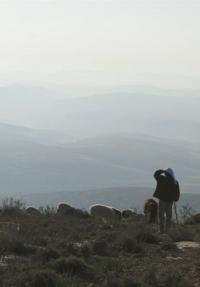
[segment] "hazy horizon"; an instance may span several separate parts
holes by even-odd
[[[141,85],[156,86],[163,88],[200,88],[199,53],[200,41],[198,36],[200,22],[199,15],[200,2],[194,1],[175,1],[167,0],[153,1],[149,0],[137,1],[128,0],[124,1],[97,0],[70,1],[38,1],[9,0],[0,2],[0,29],[1,33],[0,64],[0,82],[5,83],[36,84],[44,86],[53,85],[59,85],[68,86],[72,85],[85,86]]]
[[[82,89],[67,93],[59,92],[32,86],[13,85],[0,88],[0,131],[1,135],[0,148],[0,169],[1,191],[7,194],[19,192],[23,194],[57,192],[64,190],[84,190],[100,188],[130,186],[153,187],[155,183],[152,174],[158,168],[174,167],[181,184],[182,192],[199,193],[200,179],[198,171],[200,167],[199,152],[200,135],[196,132],[200,125],[200,117],[199,113],[200,99],[196,90],[190,91],[167,90],[150,87],[121,87],[121,89],[101,90],[95,89],[83,91],[85,96],[81,95]]]
[[[200,168],[200,136],[197,131],[200,127],[200,72],[199,68],[200,58],[199,50],[200,46],[199,32],[200,22],[199,13],[200,3],[194,1],[150,0],[135,1],[129,0],[120,1],[104,0],[50,1],[9,0],[0,2],[0,29],[1,35],[0,58],[0,177],[1,186],[0,194],[34,194],[76,190],[104,189],[110,187],[137,187],[152,188],[155,184],[152,174],[158,168],[174,167],[183,192],[200,193],[200,177],[198,172]]]

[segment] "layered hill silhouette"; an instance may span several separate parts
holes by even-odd
[[[148,88],[140,89],[133,87],[122,87],[117,89],[113,88],[106,92],[106,88],[98,94],[98,91],[88,91],[89,96],[80,97],[81,93],[79,91],[79,96],[74,92],[70,90],[65,92],[53,91],[39,87],[25,86],[16,86],[0,87],[0,121],[22,126],[26,126],[38,129],[58,129],[66,132],[71,139],[81,139],[87,137],[95,137],[113,133],[133,133],[138,132],[156,136],[165,137],[172,139],[180,139],[190,141],[200,141],[199,135],[195,132],[200,126],[199,110],[200,100],[198,96],[199,92],[195,90],[187,91],[180,91]]]
[[[192,193],[199,193],[200,177],[198,171],[200,167],[200,150],[199,146],[200,138],[197,131],[200,125],[199,111],[198,109],[200,102],[197,91],[184,92],[180,91],[155,90],[144,91],[125,88],[116,93],[111,91],[85,97],[71,96],[74,94],[56,93],[44,89],[32,87],[9,86],[11,87],[0,88],[0,107],[1,115],[0,132],[1,136],[0,147],[0,170],[1,194],[27,194],[80,191],[118,187],[130,187],[153,188],[155,184],[152,175],[155,169],[171,167],[175,169],[180,182],[182,191]]]
[[[153,187],[155,183],[152,174],[156,168],[172,166],[176,170],[181,183],[182,189],[186,192],[197,192],[199,188],[199,176],[198,172],[200,163],[199,158],[199,147],[182,141],[172,141],[156,137],[136,134],[133,136],[122,134],[87,139],[70,143],[50,144],[52,135],[44,132],[43,144],[41,134],[38,141],[38,134],[36,130],[0,125],[1,134],[3,135],[0,145],[0,171],[1,189],[2,193],[10,193],[14,192],[27,193],[41,193],[68,190],[83,190],[112,187],[136,186],[143,187]]]

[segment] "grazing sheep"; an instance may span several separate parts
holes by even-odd
[[[138,215],[137,214],[133,209],[126,209],[122,211],[122,217],[125,218],[132,218]]]
[[[103,218],[104,220],[111,221],[115,222],[121,220],[121,211],[115,208],[108,206],[97,204],[96,205],[92,205],[90,208],[90,212],[91,216],[95,217],[96,218]]]
[[[65,203],[60,203],[58,206],[56,215],[57,214],[59,216],[72,216],[80,218],[88,218],[89,216],[88,212],[84,211],[85,210],[75,208]]]
[[[40,216],[41,214],[39,210],[33,207],[28,207],[25,211],[25,215],[32,216]]]
[[[155,223],[157,221],[158,209],[158,205],[156,201],[152,199],[147,199],[146,201],[145,199],[144,208],[144,213],[147,218],[148,218],[148,222],[151,223]]]
[[[61,203],[59,205],[58,204],[57,215],[61,216],[70,215],[74,215],[75,211],[75,208],[74,208],[69,205],[65,203]]]

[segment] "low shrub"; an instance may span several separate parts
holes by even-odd
[[[44,270],[44,271],[33,272],[33,273],[26,275],[26,279],[24,279],[21,286],[38,287],[60,287],[59,280],[60,282],[58,275],[53,271],[48,270]]]
[[[151,232],[153,231],[146,230],[142,230],[137,234],[136,238],[138,242],[143,242],[151,244],[155,244],[159,243],[159,239],[157,235],[156,237],[156,235]]]
[[[187,203],[187,204],[182,206],[179,210],[179,214],[180,216],[181,222],[186,222],[190,220],[193,216],[195,214],[195,210]]]
[[[93,274],[93,271],[91,267],[82,259],[74,256],[72,256],[65,258],[66,257],[61,257],[55,260],[53,264],[53,268],[57,273],[64,274],[64,273],[68,275],[69,276],[78,276],[82,278],[84,277],[88,278],[87,277],[91,278]]]
[[[130,253],[143,253],[144,251],[144,250],[141,244],[138,243],[135,239],[127,237],[128,238],[124,238],[122,242],[122,248],[125,252]]]
[[[168,235],[170,236],[172,240],[176,242],[179,241],[192,241],[194,237],[194,232],[190,229],[183,225],[184,226],[177,226],[173,228],[172,228],[168,231]]]
[[[111,272],[120,273],[122,271],[123,267],[123,263],[121,259],[122,258],[112,257],[99,257],[98,259],[97,270],[98,270],[104,274],[108,274],[106,273]]]
[[[75,215],[80,218],[82,219],[86,219],[90,218],[90,217],[89,213],[85,210],[79,209],[75,209]]]
[[[16,255],[20,256],[24,256],[37,253],[36,252],[36,248],[30,245],[26,245],[23,241],[11,236],[12,235],[6,234],[2,235],[1,233],[0,242],[0,250],[1,254],[8,254],[13,253]]]
[[[26,245],[21,241],[17,240],[13,240],[11,243],[10,247],[10,251],[15,254],[19,256],[24,256],[32,254],[35,254],[37,249],[32,246]]]
[[[11,197],[8,197],[2,200],[1,209],[1,216],[15,217],[21,216],[25,213],[24,212],[26,205],[23,201],[19,200],[16,200]]]
[[[124,287],[123,279],[121,278],[120,277],[118,273],[114,272],[108,272],[108,273],[103,284],[103,287]]]
[[[140,283],[135,280],[134,278],[128,277],[124,279],[124,286],[127,287],[142,287]]]
[[[69,255],[78,255],[79,253],[79,249],[76,244],[75,244],[71,242],[69,243],[67,243],[66,246],[66,254]]]
[[[161,245],[161,249],[165,251],[178,251],[177,247],[173,240],[171,238],[167,238],[163,240],[162,239]]]
[[[39,211],[42,212],[40,213],[46,216],[55,216],[57,211],[57,208],[55,206],[51,205],[47,205],[44,207],[39,207]]]
[[[40,236],[36,237],[34,242],[35,244],[40,246],[45,247],[48,245],[48,239],[43,237],[38,237]]]
[[[86,242],[82,244],[80,248],[81,255],[86,258],[90,257],[91,253],[91,247],[89,243],[87,242]]]
[[[43,262],[47,262],[53,259],[57,259],[59,257],[59,253],[57,252],[58,251],[52,248],[48,248],[43,250],[42,249],[41,255]]]
[[[179,268],[174,268],[174,266],[172,265],[161,265],[161,263],[159,267],[159,265],[152,265],[150,269],[146,271],[143,278],[143,282],[142,286],[147,287],[182,287],[189,286],[185,279],[183,278],[183,274]]]
[[[106,240],[100,239],[102,240],[98,239],[100,240],[96,240],[93,244],[93,252],[97,254],[97,255],[104,256],[108,255],[108,244]]]

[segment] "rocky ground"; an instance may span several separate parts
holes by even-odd
[[[119,223],[113,225],[100,221],[96,221],[84,213],[71,216],[57,216],[53,213],[31,216],[9,214],[0,216],[0,287],[66,287],[101,287],[167,287],[192,286],[196,287],[200,286],[200,224],[189,224],[175,225],[168,234],[159,235],[156,225],[148,225],[144,217],[123,220]]]

